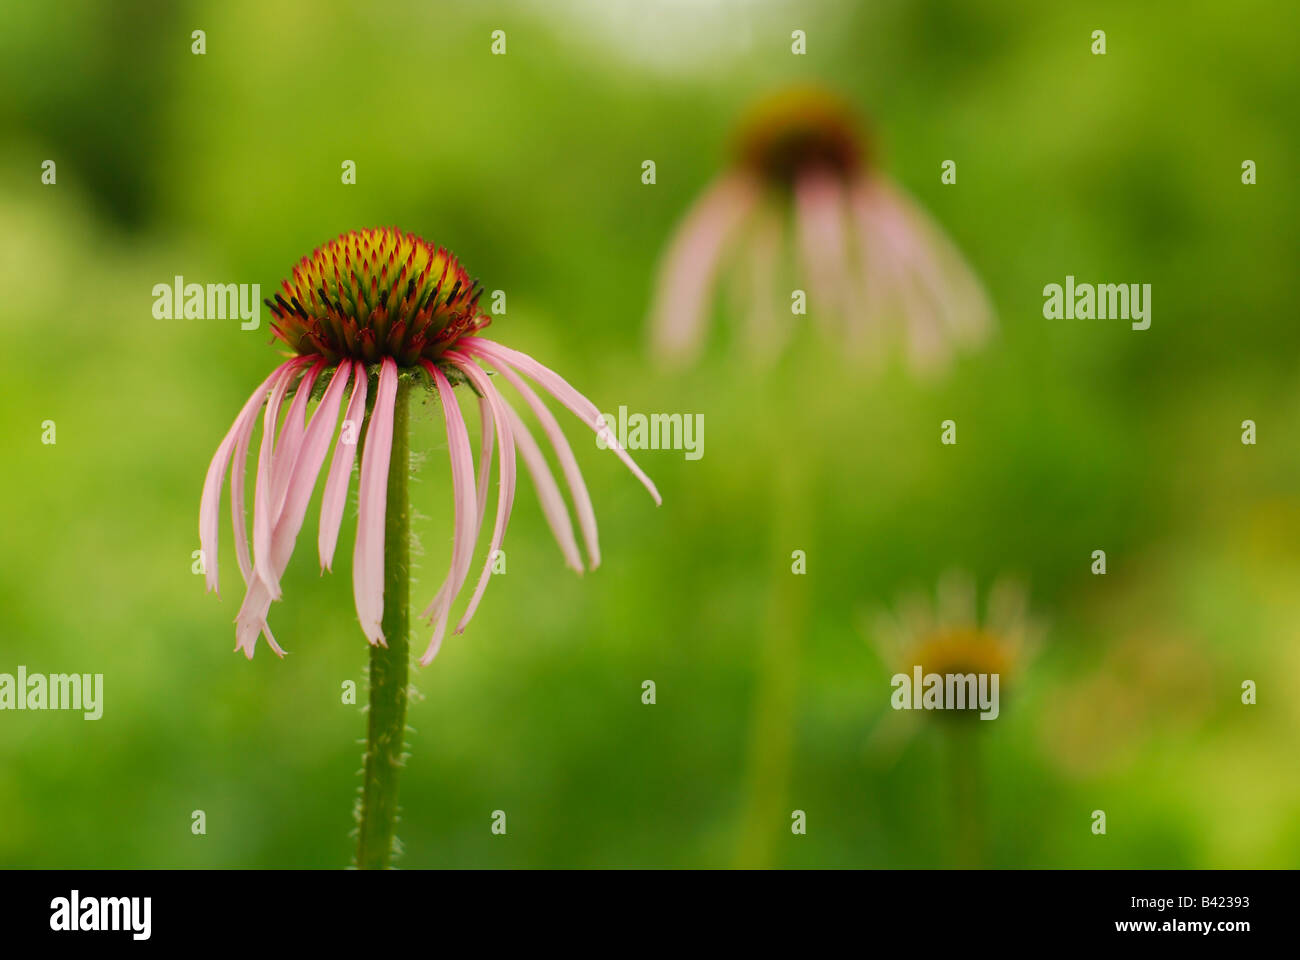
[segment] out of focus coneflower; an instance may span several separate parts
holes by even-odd
[[[424,612],[432,630],[421,663],[430,663],[443,639],[453,604],[469,582],[474,549],[486,517],[494,446],[498,465],[496,512],[487,558],[455,629],[463,632],[483,595],[512,510],[518,453],[535,481],[542,508],[568,565],[580,572],[584,567],[563,496],[540,447],[487,370],[511,384],[538,420],[563,469],[576,510],[590,568],[600,561],[594,512],[575,457],[555,418],[526,380],[530,380],[596,431],[660,503],[656,488],[600,422],[597,408],[558,374],[530,357],[478,334],[490,321],[478,308],[481,289],[450,252],[409,233],[387,228],[347,232],[300,261],[269,305],[274,335],[293,351],[252,393],[217,449],[207,473],[200,508],[200,533],[209,590],[218,590],[219,503],[225,473],[231,471],[231,508],[237,561],[247,589],[236,620],[236,646],[251,658],[260,634],[278,656],[284,653],[267,620],[330,448],[335,447],[322,494],[318,548],[322,572],[332,564],[357,450],[361,444],[358,521],[353,561],[354,600],[362,632],[371,644],[371,709],[357,861],[362,868],[388,865],[396,806],[396,770],[402,754],[408,665],[409,591],[408,421],[410,390],[417,383],[438,395],[447,432],[455,519],[449,572]],[[456,389],[463,384],[474,394],[482,425],[478,474]],[[262,427],[254,484],[251,550],[244,502],[247,454],[259,419]],[[350,387],[341,428],[338,419]]]
[[[873,643],[888,671],[910,675],[918,666],[922,675],[998,677],[997,698],[1014,691],[1041,639],[1043,626],[1028,610],[1027,594],[1020,582],[1004,577],[990,588],[983,617],[979,616],[975,582],[965,573],[951,572],[941,577],[933,606],[919,594],[907,597],[893,613],[880,612],[868,629]],[[958,866],[980,866],[985,852],[983,791],[980,735],[988,726],[980,722],[978,709],[948,709],[890,712],[876,729],[873,739],[875,748],[896,748],[923,723],[933,722],[945,741],[947,784],[953,812],[954,838],[952,853]],[[890,696],[882,687],[881,700]]]
[[[956,347],[980,342],[991,327],[992,313],[981,285],[945,233],[883,172],[870,139],[850,106],[835,94],[811,85],[781,91],[756,105],[738,127],[730,164],[690,209],[663,257],[652,312],[652,332],[655,351],[668,361],[687,362],[700,351],[720,287],[730,295],[731,313],[747,325],[736,337],[762,359],[771,358],[799,328],[791,313],[793,287],[808,293],[807,313],[832,331],[840,349],[870,357],[901,340],[915,369],[942,367]]]
[[[872,641],[883,662],[891,668],[907,670],[920,665],[926,673],[949,674],[995,674],[1001,677],[1004,691],[1008,682],[1013,682],[1036,648],[1043,628],[1029,613],[1025,588],[1013,579],[1001,579],[990,588],[983,617],[979,616],[976,584],[966,573],[949,572],[940,579],[933,605],[919,594],[906,597],[893,612],[878,613],[872,628]]]

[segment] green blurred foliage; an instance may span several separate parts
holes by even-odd
[[[103,672],[107,693],[101,721],[64,713],[0,713],[0,866],[345,866],[364,717],[339,701],[343,682],[361,681],[366,652],[351,603],[349,522],[333,575],[318,576],[308,521],[271,622],[290,657],[232,654],[238,578],[224,509],[220,601],[190,571],[202,477],[217,442],[278,353],[234,322],[153,320],[151,287],[172,278],[275,285],[297,257],[346,228],[393,223],[451,247],[510,307],[492,334],[560,369],[602,408],[704,413],[705,458],[648,450],[638,457],[665,494],[661,510],[576,423],[568,423],[600,517],[605,564],[580,580],[565,570],[525,481],[506,543],[509,574],[494,580],[473,626],[420,672],[402,791],[404,866],[731,866],[757,828],[774,866],[946,866],[954,861],[943,730],[925,722],[888,756],[873,747],[888,710],[890,672],[871,646],[871,614],[952,569],[1022,577],[1049,632],[1000,719],[979,735],[986,864],[1037,867],[1295,867],[1300,860],[1300,593],[1300,409],[1294,281],[1298,238],[1296,5],[1277,2],[595,3],[13,3],[0,6],[0,426],[5,442],[0,533],[0,672]],[[720,316],[706,361],[672,374],[647,361],[645,317],[657,259],[674,225],[722,164],[731,123],[755,95],[809,77],[843,90],[872,118],[881,165],[946,227],[985,280],[999,312],[999,335],[939,380],[918,380],[896,363],[868,377],[813,331],[761,376],[736,357],[736,318]],[[765,635],[791,621],[775,665],[791,687],[789,771],[770,797],[775,809],[808,811],[808,835],[791,836],[788,815],[748,824]],[[418,603],[440,580],[451,544],[446,444],[429,409],[417,433]],[[1042,287],[1065,277],[1153,284],[1152,325],[1042,319]],[[772,478],[795,463],[801,503],[783,501]],[[791,585],[790,550],[807,550],[808,574]],[[938,424],[957,419],[959,445],[940,447]],[[793,28],[808,31],[809,55],[789,54]],[[957,159],[958,186],[940,185],[939,164]],[[1240,705],[1242,680],[1259,682],[1259,705]],[[507,31],[508,55],[489,55],[491,30]],[[1107,56],[1089,54],[1091,30],[1107,30]],[[1259,423],[1258,446],[1238,441],[1245,418]],[[508,812],[508,836],[488,832],[494,809]],[[1096,548],[1109,553],[1105,578],[1088,572]],[[1090,834],[1092,810],[1107,811],[1108,835]],[[40,185],[43,160],[58,162],[57,186]],[[1258,163],[1258,185],[1241,185],[1242,160]],[[207,836],[190,835],[194,809],[207,811]],[[207,54],[191,55],[191,30],[206,30]],[[357,185],[339,183],[344,159],[358,163]],[[642,160],[658,163],[657,185],[640,183]],[[57,445],[39,442],[44,419],[57,421]],[[658,704],[641,705],[643,680],[657,682]]]

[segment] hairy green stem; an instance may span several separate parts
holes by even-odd
[[[395,402],[392,446],[387,487],[384,550],[384,609],[381,626],[388,646],[373,645],[370,649],[368,731],[356,858],[357,869],[386,869],[392,860],[397,812],[398,776],[402,761],[409,674],[409,635],[410,521],[408,497],[410,380],[399,377]]]

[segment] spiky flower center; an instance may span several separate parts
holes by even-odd
[[[274,317],[271,326],[276,336],[300,355],[319,355],[331,363],[349,357],[371,363],[391,355],[400,365],[411,365],[421,358],[436,359],[457,340],[486,326],[490,319],[477,309],[482,288],[471,278],[453,254],[414,235],[394,228],[376,228],[343,233],[300,261],[273,300],[266,301]]]
[[[772,185],[788,188],[807,171],[822,170],[846,178],[856,174],[866,160],[866,145],[852,108],[838,97],[817,87],[801,87],[781,92],[757,104],[740,126],[736,142],[737,161]]]

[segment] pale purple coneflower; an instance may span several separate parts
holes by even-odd
[[[278,656],[284,653],[267,623],[271,603],[281,597],[281,582],[332,442],[338,435],[323,491],[318,542],[321,571],[331,568],[363,426],[357,531],[353,562],[354,599],[362,630],[371,644],[383,644],[385,513],[399,376],[426,377],[441,401],[450,455],[455,521],[450,571],[424,613],[434,628],[421,662],[427,664],[440,648],[453,604],[468,581],[473,554],[485,518],[493,448],[497,448],[498,498],[488,557],[455,631],[462,632],[473,616],[489,580],[494,552],[500,549],[514,500],[517,450],[538,488],[542,509],[570,568],[585,569],[563,497],[537,442],[484,368],[492,369],[513,386],[537,418],[562,467],[575,506],[590,568],[600,561],[594,512],[573,452],[554,417],[524,378],[531,380],[595,431],[602,432],[598,409],[561,376],[525,354],[477,335],[489,320],[477,308],[481,289],[448,251],[394,229],[374,229],[343,234],[302,260],[270,305],[275,335],[296,352],[255,389],[219,446],[207,472],[200,510],[200,536],[209,590],[218,590],[218,511],[223,479],[231,462],[231,506],[236,556],[247,590],[236,620],[237,648],[252,658],[259,633]],[[466,383],[476,395],[483,427],[477,483],[470,441],[454,388]],[[248,451],[259,420],[262,426],[254,486],[251,553],[245,512],[244,471]],[[605,428],[605,441],[660,503],[655,486]],[[372,402],[367,403],[371,374],[378,379]],[[317,392],[320,399],[309,419],[308,407]],[[341,432],[338,419],[350,387]]]
[[[430,663],[444,638],[454,604],[471,578],[474,551],[486,519],[494,450],[497,464],[497,495],[488,556],[454,630],[463,631],[479,606],[510,518],[516,487],[516,453],[534,478],[544,514],[568,565],[580,572],[585,568],[565,502],[540,446],[488,371],[509,383],[533,412],[557,457],[569,487],[591,569],[600,563],[594,511],[573,452],[555,419],[529,380],[595,430],[660,502],[659,492],[619,444],[592,403],[555,372],[527,355],[477,334],[490,322],[477,308],[481,289],[447,250],[393,228],[345,233],[302,260],[269,305],[274,334],[294,351],[250,396],[210,462],[200,505],[200,537],[209,589],[217,591],[219,507],[224,477],[231,470],[231,509],[238,566],[248,589],[236,618],[236,647],[252,658],[259,633],[278,656],[285,653],[270,631],[268,618],[332,443],[333,454],[324,485],[317,545],[322,571],[331,568],[360,442],[359,508],[353,562],[353,591],[357,615],[370,647],[368,733],[358,817],[357,867],[387,868],[394,854],[398,771],[403,763],[409,648],[409,395],[417,383],[437,394],[445,426],[451,467],[454,525],[449,571],[424,613],[433,626],[421,663]],[[482,430],[477,477],[471,443],[455,389],[462,384],[476,394]],[[251,550],[245,504],[245,473],[249,449],[259,419],[262,427],[254,485]]]
[[[925,370],[943,367],[956,347],[980,342],[991,328],[992,313],[981,285],[945,232],[878,167],[851,108],[836,96],[817,87],[797,87],[760,102],[739,127],[733,161],[688,212],[667,249],[660,268],[651,318],[653,346],[662,359],[681,364],[699,353],[721,286],[748,325],[740,338],[760,360],[772,360],[797,329],[792,312],[795,288],[805,292],[807,313],[822,322],[849,353],[873,357],[901,337],[913,368]]]

